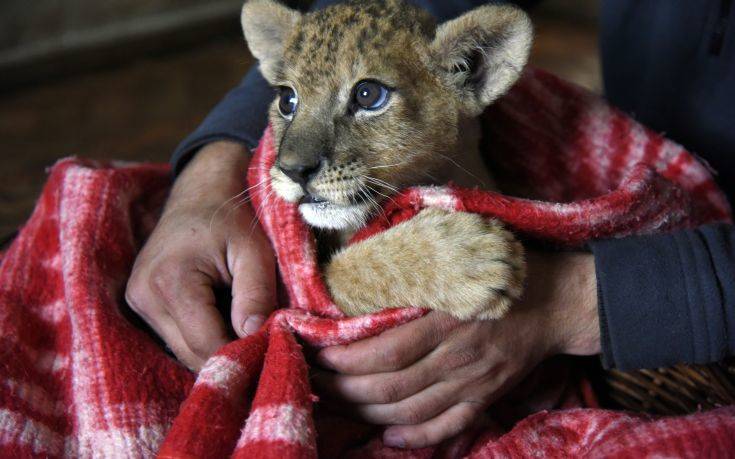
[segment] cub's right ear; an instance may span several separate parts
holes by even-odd
[[[439,65],[441,74],[451,87],[455,89],[466,112],[473,116],[478,115],[491,103],[510,88],[520,75],[528,59],[533,33],[530,19],[520,8],[509,5],[488,4],[470,11],[439,26],[431,46],[434,59]]]
[[[301,13],[272,0],[249,0],[243,6],[241,16],[241,22],[245,38],[252,54],[259,60],[261,73],[269,83],[274,84],[277,75],[282,63],[284,48],[284,43],[287,37],[301,17]]]

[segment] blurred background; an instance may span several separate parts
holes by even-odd
[[[0,238],[13,233],[29,215],[45,179],[45,170],[59,158],[72,155],[96,158],[165,162],[179,141],[199,123],[211,107],[241,79],[253,62],[242,39],[239,27],[240,0],[0,0]],[[596,92],[602,91],[597,45],[598,0],[547,0],[531,12],[537,30],[531,64],[545,68]],[[305,7],[310,1],[290,0],[292,6]]]

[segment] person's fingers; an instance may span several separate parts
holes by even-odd
[[[362,404],[374,404],[393,403],[408,398],[436,382],[440,375],[426,360],[422,359],[402,371],[364,375],[345,375],[323,371],[316,371],[312,379],[315,388],[319,389],[320,393],[327,394],[351,403]]]
[[[456,319],[442,313],[433,312],[423,317],[385,332],[377,336],[365,339],[348,345],[326,347],[317,354],[317,362],[323,366],[343,374],[362,375],[400,370],[409,366],[429,353],[442,341],[447,332],[461,323]]]
[[[195,354],[188,346],[176,323],[169,315],[159,318],[156,323],[151,325],[154,330],[164,341],[168,347],[182,363],[194,372],[198,372],[207,360]]]
[[[387,429],[383,435],[383,441],[387,446],[403,448],[420,448],[437,444],[458,434],[473,424],[484,408],[484,404],[472,402],[460,402],[432,419],[417,425],[393,426]]]
[[[383,404],[364,404],[355,406],[354,410],[359,417],[372,424],[385,425],[415,425],[425,422],[443,412],[457,402],[457,394],[463,390],[463,386],[457,383],[439,382],[407,398],[395,403]]]
[[[242,337],[255,333],[265,321],[275,307],[276,274],[275,261],[272,250],[261,230],[256,228],[250,237],[246,237],[241,241],[231,244],[228,248],[228,259],[232,275],[232,298],[231,319],[233,328],[238,336]]]
[[[139,283],[140,278],[134,275],[128,284],[126,291],[126,300],[128,304],[153,330],[166,344],[169,349],[188,367],[195,371],[202,366],[203,360],[192,352],[188,347],[176,324],[165,309],[158,305],[164,302],[161,298],[157,298],[149,288],[142,288],[148,283]]]
[[[211,277],[193,268],[191,264],[173,263],[161,267],[150,276],[151,290],[163,300],[163,305],[175,323],[188,348],[198,357],[205,360],[220,347],[228,342],[227,332],[223,321],[216,307]]]

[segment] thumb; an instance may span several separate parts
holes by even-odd
[[[257,231],[244,241],[231,247],[235,252],[231,258],[234,262],[231,269],[232,279],[232,298],[231,317],[233,329],[239,337],[247,336],[256,332],[262,325],[275,308],[275,294],[276,284],[275,259],[270,245],[261,232]]]

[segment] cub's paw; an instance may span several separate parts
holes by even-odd
[[[359,315],[387,308],[414,306],[444,311],[462,319],[495,319],[503,316],[513,302],[522,295],[525,267],[522,245],[497,220],[489,220],[475,214],[434,209],[425,209],[413,218],[371,238],[348,247],[335,254],[325,270],[326,281],[337,305],[348,315]]]

